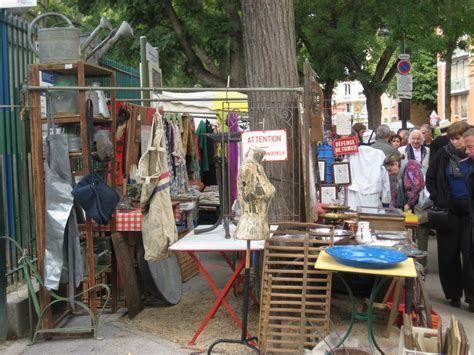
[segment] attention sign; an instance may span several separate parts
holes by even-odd
[[[353,154],[358,152],[358,141],[356,137],[354,136],[349,136],[351,137],[346,137],[338,139],[334,139],[332,142],[333,151],[336,156],[340,155]]]
[[[248,131],[242,133],[242,148],[244,156],[245,156],[250,146],[255,146],[266,151],[263,161],[284,161],[288,160],[287,131],[286,129],[283,130]]]

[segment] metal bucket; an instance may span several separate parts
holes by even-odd
[[[35,52],[38,57],[40,64],[51,63],[70,62],[80,60],[80,30],[74,27],[70,20],[65,16],[59,13],[52,12],[43,14],[35,18],[31,23],[28,29],[28,38],[31,49]],[[69,27],[59,27],[45,28],[37,30],[38,50],[34,47],[31,37],[34,26],[38,20],[48,16],[56,16],[60,17],[66,21]]]

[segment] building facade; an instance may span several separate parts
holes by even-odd
[[[470,124],[474,124],[474,94],[470,88],[474,88],[474,54],[469,50],[463,50],[457,49],[453,55],[451,71],[451,116],[447,119],[454,120],[467,120]],[[438,58],[437,69],[438,67],[438,100],[437,104],[439,116],[443,119],[447,118],[444,111],[445,103],[445,79],[446,63]]]

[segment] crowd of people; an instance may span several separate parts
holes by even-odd
[[[357,122],[352,128],[359,140],[362,147],[371,146],[363,149],[363,154],[374,154],[373,150],[378,150],[384,153],[383,167],[388,176],[390,191],[390,199],[385,198],[382,187],[379,202],[385,207],[391,207],[413,212],[419,216],[420,224],[417,233],[418,248],[427,251],[429,234],[435,232],[437,240],[439,274],[440,280],[445,296],[453,307],[460,307],[463,294],[470,312],[474,312],[474,128],[464,121],[452,122],[443,119],[437,127],[424,124],[418,128],[409,129],[401,129],[393,133],[387,125],[381,125],[375,129],[375,142],[370,144],[362,140],[367,127]],[[429,208],[436,209],[446,217],[446,223],[435,225],[428,217]],[[363,167],[374,170],[370,174],[379,172],[374,165]],[[420,261],[426,269],[427,259]]]

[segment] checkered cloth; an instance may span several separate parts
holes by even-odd
[[[135,210],[130,212],[116,212],[116,231],[142,231],[142,224],[143,216],[139,208]]]

